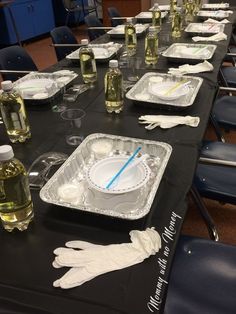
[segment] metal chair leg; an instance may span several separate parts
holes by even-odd
[[[70,11],[68,11],[66,17],[65,25],[68,26],[69,19]]]
[[[219,236],[213,221],[204,203],[195,186],[192,185],[191,189],[190,190],[190,194],[192,198],[197,206],[202,217],[207,227],[210,238],[215,241],[219,241]]]
[[[210,115],[210,121],[215,131],[218,141],[220,141],[224,143],[226,142],[226,141],[217,122],[212,115],[212,112]]]

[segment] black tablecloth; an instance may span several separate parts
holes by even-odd
[[[167,130],[157,129],[150,131],[145,130],[143,126],[138,124],[138,117],[142,114],[176,114],[172,111],[164,111],[138,106],[126,99],[124,112],[118,115],[112,115],[105,112],[104,97],[104,75],[108,64],[98,64],[98,81],[95,88],[79,96],[75,104],[77,108],[83,108],[86,112],[82,127],[84,136],[94,133],[106,133],[167,142],[172,146],[173,151],[149,214],[145,217],[136,221],[129,221],[87,213],[47,204],[40,200],[38,191],[32,191],[35,214],[35,219],[26,232],[18,232],[8,233],[1,229],[0,234],[1,255],[0,260],[0,313],[63,313],[103,314],[122,313],[129,314],[160,313],[163,309],[165,293],[168,283],[168,274],[183,220],[186,213],[185,198],[191,186],[201,144],[217,89],[217,74],[229,42],[229,37],[227,41],[216,43],[217,47],[216,53],[211,61],[214,66],[214,72],[197,74],[205,80],[193,105],[187,109],[177,113],[183,115],[200,116],[200,125],[196,128],[180,126]],[[52,282],[66,271],[54,269],[51,264],[53,260],[53,251],[56,247],[63,246],[66,241],[78,239],[101,244],[119,243],[129,241],[128,232],[133,229],[144,229],[148,226],[155,226],[162,238],[162,247],[159,253],[140,264],[119,271],[106,274],[96,278],[79,287],[68,290],[53,288]],[[66,145],[64,137],[65,128],[59,114],[52,111],[51,104],[41,106],[35,105],[27,105],[32,132],[32,139],[24,144],[13,144],[15,155],[28,167],[33,160],[43,153],[49,151],[59,151],[71,154],[72,148]],[[80,69],[67,60],[63,61],[49,69],[51,71],[68,68],[80,73]],[[168,64],[164,57],[160,56],[157,66],[151,71],[165,71],[174,64]],[[143,55],[144,38],[139,38],[138,54]],[[1,144],[9,142],[1,125]],[[185,35],[178,41],[191,42],[191,38]],[[226,26],[226,33],[230,35],[232,24]],[[106,35],[97,41],[107,41],[111,39]],[[164,31],[170,24],[164,24]],[[80,74],[77,82],[82,82]],[[148,71],[143,67],[144,72]]]

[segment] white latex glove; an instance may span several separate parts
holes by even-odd
[[[192,37],[192,39],[194,42],[203,41],[218,41],[227,40],[227,35],[225,33],[221,32],[220,33],[207,37],[202,36],[204,37],[198,36]]]
[[[197,127],[200,121],[200,117],[184,116],[175,116],[155,115],[147,115],[139,117],[139,123],[145,124],[149,125],[145,127],[147,130],[151,130],[158,126],[165,129],[167,128],[171,128],[180,124],[183,124],[194,127]]]
[[[54,287],[60,287],[66,289],[81,285],[86,282],[104,273],[121,269],[140,263],[151,255],[155,255],[161,247],[161,239],[157,231],[153,228],[148,228],[144,231],[134,230],[130,232],[131,243],[114,244],[105,246],[92,244],[87,242],[79,241],[66,242],[66,246],[71,248],[58,248],[53,252],[57,255],[52,265],[56,268],[65,266],[72,267],[65,275],[53,283]],[[82,249],[79,251],[74,249]]]
[[[168,73],[174,75],[183,75],[189,73],[195,73],[208,72],[213,71],[214,68],[212,64],[205,60],[205,61],[195,65],[190,65],[188,64],[182,65],[177,68],[169,68]]]

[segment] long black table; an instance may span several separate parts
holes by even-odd
[[[124,112],[118,115],[106,114],[104,102],[104,75],[107,69],[107,64],[98,64],[98,81],[95,88],[80,95],[73,107],[82,108],[87,112],[82,125],[83,136],[95,133],[105,133],[166,142],[172,146],[173,151],[149,214],[145,217],[136,221],[127,221],[83,212],[47,204],[40,199],[38,191],[32,191],[35,214],[35,219],[26,232],[18,232],[8,233],[1,229],[0,234],[1,255],[0,260],[0,313],[5,313],[8,308],[16,313],[91,314],[104,314],[123,313],[127,314],[162,313],[168,282],[168,277],[176,245],[187,209],[185,198],[190,188],[197,163],[199,152],[213,102],[218,88],[217,75],[229,43],[232,24],[227,24],[225,31],[228,35],[227,41],[216,43],[217,49],[211,61],[214,66],[214,71],[210,73],[201,73],[196,75],[205,79],[193,105],[188,109],[176,113],[181,115],[200,116],[200,125],[196,128],[181,126],[166,130],[158,128],[148,131],[138,123],[138,116],[145,114],[177,114],[172,111],[166,111],[138,106],[126,98]],[[78,239],[101,244],[119,243],[129,241],[128,232],[133,229],[143,229],[153,225],[162,237],[162,247],[159,253],[140,264],[118,271],[105,274],[90,281],[81,286],[68,290],[57,289],[52,286],[53,281],[61,276],[66,270],[53,269],[51,264],[53,260],[53,251],[56,247],[63,246],[66,241]],[[32,105],[27,106],[32,132],[32,139],[24,144],[13,144],[15,155],[28,167],[38,156],[47,151],[58,151],[70,154],[74,150],[65,143],[64,134],[64,124],[58,113],[52,111],[52,104],[42,106]],[[146,69],[142,63],[143,72],[152,71],[166,72],[167,68],[174,66],[160,56],[156,68]],[[51,71],[68,68],[80,74],[80,69],[68,60],[63,60],[48,70]],[[144,56],[144,38],[139,38],[137,55]],[[9,143],[2,125],[1,127],[0,144]],[[185,34],[178,40],[182,42],[193,42]],[[110,41],[110,36],[106,35],[96,41],[100,42]],[[168,30],[169,24],[163,24],[163,32]],[[82,83],[81,74],[76,83]]]

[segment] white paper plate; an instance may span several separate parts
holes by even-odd
[[[87,173],[86,178],[89,185],[94,189],[101,192],[105,193],[114,194],[118,194],[125,193],[136,190],[146,184],[150,176],[150,169],[142,160],[138,165],[133,168],[129,170],[125,170],[108,190],[106,186],[114,175],[116,174],[125,163],[128,160],[129,156],[113,156],[115,157],[110,157],[100,160],[90,167]]]
[[[209,55],[209,51],[207,45],[206,46],[200,47],[183,47],[185,46],[180,47],[176,47],[175,54],[182,57],[189,57],[191,58],[197,56],[195,57],[207,58]]]
[[[188,94],[189,90],[189,87],[185,85],[177,87],[176,85],[176,90],[173,90],[173,92],[171,92],[171,88],[174,88],[177,83],[176,82],[166,81],[167,82],[163,82],[156,84],[151,84],[149,88],[149,92],[154,95],[158,96],[160,99],[167,100],[172,100],[177,99]],[[169,90],[170,92],[170,94],[166,94]]]

